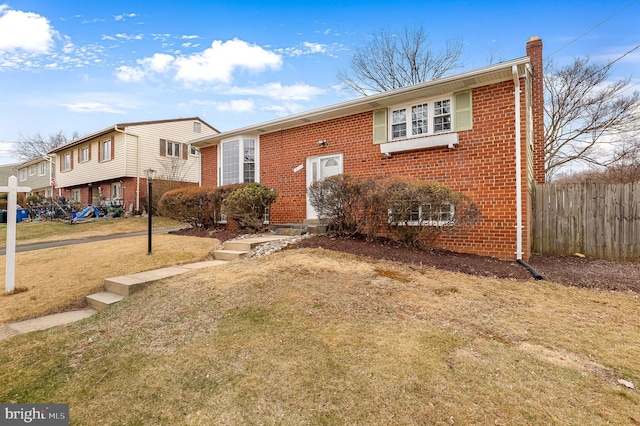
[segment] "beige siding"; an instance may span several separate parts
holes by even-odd
[[[217,133],[202,123],[200,133],[194,132],[193,120],[142,124],[127,127],[124,132],[116,131],[60,152],[56,153],[56,177],[59,187],[70,187],[84,185],[88,183],[117,179],[125,177],[145,177],[144,169],[153,169],[158,171],[156,178],[161,180],[173,171],[177,173],[180,180],[197,183],[200,175],[200,166],[199,157],[189,154],[186,160],[181,158],[173,160],[161,157],[159,146],[161,138],[184,144],[181,149],[188,149],[188,142],[199,137],[212,135]],[[100,161],[99,143],[114,136],[114,158],[109,161]],[[73,166],[71,171],[60,172],[61,157],[72,150]],[[89,143],[91,147],[91,157],[89,161],[79,162],[78,151]]]
[[[85,143],[57,153],[56,158],[56,178],[58,187],[69,187],[83,185],[89,183],[119,178],[125,176],[125,147],[123,134],[114,132],[97,138]],[[100,161],[99,148],[99,144],[103,141],[112,139],[110,138],[114,136],[113,155],[113,159],[106,161]],[[64,154],[72,151],[73,165],[71,171],[61,171],[60,166]],[[91,156],[90,161],[80,162],[78,153],[81,148],[89,144],[91,152]]]
[[[149,124],[128,127],[127,132],[139,136],[140,163],[138,166],[136,153],[135,138],[128,136],[132,142],[127,151],[127,176],[136,176],[136,170],[139,170],[140,176],[144,176],[144,169],[155,169],[158,173],[156,178],[160,179],[167,178],[171,175],[177,175],[179,180],[197,183],[200,175],[199,157],[189,154],[185,161],[182,156],[176,159],[160,156],[160,138],[183,144],[180,149],[189,149],[188,145],[189,141],[200,137],[212,135],[217,133],[202,123],[200,133],[194,132],[194,121],[190,120],[183,121]]]

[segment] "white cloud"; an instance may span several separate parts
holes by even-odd
[[[268,83],[264,85],[255,87],[233,87],[226,90],[224,93],[234,95],[255,95],[268,97],[273,99],[284,100],[308,100],[315,96],[325,93],[325,90],[320,88],[301,83],[285,86],[278,82],[279,83]]]
[[[125,33],[119,33],[114,36],[119,39],[130,40],[139,40],[143,39],[144,36],[141,34],[133,35],[129,35]]]
[[[275,112],[279,116],[285,116],[297,113],[302,111],[305,109],[302,105],[295,103],[283,103],[281,104],[268,106],[261,108],[262,110]]]
[[[132,67],[126,66],[120,66],[116,71],[116,77],[120,80],[124,82],[137,82],[142,80],[145,75],[144,71],[139,68]]]
[[[73,112],[84,113],[95,113],[93,112],[105,113],[124,114],[126,111],[116,109],[111,106],[107,104],[96,102],[74,102],[76,103],[65,104],[61,104],[68,109]]]
[[[174,78],[186,84],[204,83],[211,82],[228,83],[233,80],[233,73],[237,70],[247,70],[258,72],[269,68],[278,69],[282,66],[281,56],[256,45],[251,45],[239,39],[235,39],[224,42],[215,40],[210,47],[202,51],[186,55],[174,55],[156,53],[152,56],[137,60],[138,67],[122,66],[118,68],[116,74],[119,79],[126,82],[134,82],[139,81],[150,73],[167,74],[173,71],[175,72]]]
[[[10,51],[18,49],[33,53],[47,53],[54,44],[53,37],[58,34],[50,24],[49,20],[42,16],[35,13],[9,9],[7,5],[1,5],[0,12],[0,51]]]
[[[164,73],[168,71],[171,64],[175,59],[172,55],[157,53],[152,56],[138,61],[145,69],[158,73]]]
[[[182,36],[178,38],[185,40],[196,39],[201,38],[197,35],[182,35]]]
[[[253,112],[255,107],[254,101],[250,100],[232,100],[228,102],[210,102],[219,112],[234,112],[238,113]]]
[[[125,13],[123,14],[122,14],[114,16],[114,18],[117,22],[118,21],[126,20],[126,18],[132,18],[140,15],[136,14],[137,13]]]
[[[279,69],[282,65],[281,56],[256,45],[251,45],[237,38],[224,42],[217,40],[212,43],[211,47],[199,53],[195,53],[189,56],[183,56],[176,58],[175,63],[177,67],[176,79],[189,83],[204,82],[231,82],[234,70],[239,69],[245,69],[258,72],[268,68]]]
[[[307,55],[317,53],[327,53],[327,45],[318,43],[307,42],[303,42],[301,47],[293,47],[277,49],[276,51],[288,56],[293,57]]]

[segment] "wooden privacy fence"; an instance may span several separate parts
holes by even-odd
[[[550,254],[568,254],[581,253],[591,257],[614,259],[640,259],[640,183],[625,184],[580,183],[578,184],[548,184],[536,185],[533,196],[532,230],[533,234],[532,252]]]

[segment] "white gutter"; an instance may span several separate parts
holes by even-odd
[[[139,136],[134,134],[129,133],[124,130],[119,130],[116,124],[114,127],[114,131],[125,134],[124,135],[125,156],[127,149],[127,135],[135,136],[137,148],[136,153],[136,205],[135,210],[139,212],[140,196],[140,151]],[[125,157],[125,176],[126,172],[127,163]],[[122,194],[124,200],[124,189]]]
[[[521,146],[521,126],[520,119],[521,115],[520,110],[520,105],[521,101],[520,96],[520,81],[517,67],[515,64],[512,68],[515,92],[515,146],[516,168],[516,229],[517,233],[516,240],[516,260],[522,260],[523,251],[522,248],[523,239],[522,230],[522,187]]]

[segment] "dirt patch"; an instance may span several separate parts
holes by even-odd
[[[376,259],[387,260],[430,267],[472,275],[521,280],[533,279],[531,273],[515,261],[506,261],[484,256],[458,253],[437,249],[425,251],[405,246],[397,242],[382,239],[370,242],[355,238],[334,237],[327,235],[318,235],[300,241],[294,246],[300,248],[320,248],[349,253]],[[528,263],[547,280],[564,285],[608,290],[640,292],[640,263],[615,261],[590,258],[533,254]],[[213,230],[203,230],[190,228],[175,232],[182,235],[216,238],[222,241],[232,239],[243,233],[238,230],[217,229]]]

